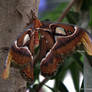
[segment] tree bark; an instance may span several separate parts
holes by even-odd
[[[92,66],[90,66],[90,63],[89,65],[87,57],[85,57],[84,68],[84,92],[91,92],[92,90]],[[91,63],[92,58],[92,56],[90,61]]]
[[[92,90],[92,56],[86,55],[84,57],[84,70],[83,68],[84,72],[84,92],[91,92]],[[86,12],[82,12],[82,16],[81,14],[82,17],[81,20],[82,18],[81,22],[82,20],[81,27],[82,27],[86,29],[88,28],[89,18],[89,13],[87,10]],[[92,34],[91,30],[86,30],[89,32]]]
[[[26,81],[23,80],[18,70],[13,68],[11,68],[10,73],[10,75],[8,79],[7,80],[3,80],[1,77],[2,73],[4,69],[4,65],[6,57],[8,52],[8,48],[10,47],[13,42],[22,31],[23,33],[24,26],[28,21],[28,17],[25,15],[30,15],[31,18],[33,16],[30,13],[31,9],[35,11],[35,12],[37,16],[39,1],[41,0],[0,0],[0,92],[25,92],[25,89],[22,88],[26,87]]]

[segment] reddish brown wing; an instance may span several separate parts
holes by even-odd
[[[77,37],[81,40],[80,41],[84,46],[84,48],[89,55],[92,55],[92,38],[90,34],[84,29],[80,28],[77,28],[80,36],[81,37]],[[66,34],[66,36],[73,34],[73,32],[74,32],[76,27],[70,24],[65,24],[61,23],[63,24],[59,23],[54,23],[50,25],[50,29],[53,31],[54,31],[54,34],[56,30],[55,30],[58,26],[59,27],[63,28]],[[61,31],[62,31],[62,30],[61,29]]]
[[[70,35],[75,31],[74,26],[70,24],[58,23],[53,23],[49,25],[49,29],[50,28],[52,33],[56,34],[56,28],[58,28],[58,27],[63,29],[59,30],[62,31],[60,32],[65,31],[65,36]],[[62,32],[61,35],[63,35]]]
[[[35,82],[34,81],[34,75],[33,70],[33,66],[30,62],[27,66],[20,70],[20,72],[23,78],[27,81],[31,83]]]
[[[40,61],[44,56],[45,58],[46,53],[51,49],[54,44],[54,40],[52,34],[50,34],[50,32],[48,30],[40,29],[40,35],[41,33],[40,42],[40,48],[39,57]]]
[[[8,77],[9,73],[10,66],[11,62],[11,60],[14,60],[14,63],[18,65],[19,66],[23,66],[22,68],[21,73],[23,72],[26,76],[28,79],[29,81],[29,79],[33,81],[34,78],[33,73],[33,59],[34,49],[35,45],[38,45],[39,44],[38,33],[35,29],[40,27],[41,25],[41,24],[40,20],[36,17],[34,12],[32,11],[31,11],[33,19],[33,24],[30,25],[31,21],[29,18],[29,22],[27,26],[29,28],[25,29],[25,32],[20,36],[19,37],[14,43],[10,49],[9,54],[8,52],[8,56],[6,62],[6,67],[3,74],[3,78],[6,79]],[[28,64],[30,63],[30,65],[27,65]],[[25,66],[26,64],[26,67],[23,67]]]
[[[11,47],[9,51],[9,52],[6,62],[6,67],[3,74],[3,78],[6,79],[8,77],[9,73],[10,66],[12,59],[14,64],[15,62],[16,65],[20,65],[22,67],[23,66],[24,68],[24,65],[29,63],[29,61],[32,66],[33,64],[33,56],[31,52],[32,51],[30,47],[31,40],[33,36],[32,37],[32,32],[28,30],[29,31],[24,32],[14,43]],[[30,66],[31,70],[33,70],[33,67]],[[33,73],[33,71],[31,71],[32,75]],[[32,76],[33,79],[33,74]],[[32,78],[31,80],[33,80]],[[26,71],[25,72],[26,74]]]
[[[57,55],[53,52],[55,51],[49,51],[51,52],[47,53],[46,57],[42,59],[41,64],[41,74],[46,77],[50,77],[54,75],[55,74],[58,67],[61,62],[61,58],[62,59],[60,55]]]
[[[74,51],[75,48],[81,44],[83,44],[86,48],[89,53],[87,54],[92,53],[91,47],[92,49],[92,43],[89,36],[88,37],[87,31],[86,33],[83,29],[76,27],[75,27],[68,25],[72,28],[75,28],[71,31],[73,32],[69,35],[68,34],[65,36],[61,36],[57,37],[56,42],[49,52],[46,54],[45,58],[42,59],[41,64],[41,71],[42,75],[46,77],[49,76],[53,76],[53,75],[56,71],[58,67],[58,63],[59,64],[62,62],[63,56],[67,56],[69,54]],[[65,28],[67,29],[67,24]],[[65,25],[64,23],[63,27]]]

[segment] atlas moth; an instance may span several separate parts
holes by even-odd
[[[40,68],[41,74],[45,77],[49,77],[53,76],[58,69],[60,63],[61,64],[63,62],[64,58],[72,52],[74,52],[76,48],[77,47],[81,45],[82,45],[85,51],[90,55],[92,55],[92,39],[89,33],[84,29],[77,26],[71,25],[69,24],[59,23],[45,22],[47,21],[42,22],[35,16],[33,19],[33,23],[28,26],[28,27],[24,32],[14,43],[11,47],[8,54],[6,61],[6,67],[3,74],[3,78],[5,79],[8,77],[9,73],[10,66],[11,62],[15,64],[18,66],[21,73],[24,79],[25,79],[28,81],[33,82],[34,80],[34,64],[36,64],[34,61],[34,47],[37,45],[39,45],[39,52],[38,56],[40,61]],[[40,38],[38,38],[38,33],[40,34]]]

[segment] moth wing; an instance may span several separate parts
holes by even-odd
[[[3,73],[2,76],[3,79],[7,79],[9,75],[10,67],[11,62],[12,58],[12,56],[10,52],[9,51],[6,61],[6,65]]]
[[[59,65],[62,61],[61,60],[61,56],[59,54],[57,55],[54,50],[51,49],[46,55],[45,58],[43,58],[40,65],[41,69],[41,74],[46,77],[50,77],[54,75],[56,72]],[[53,44],[55,45],[52,47],[53,49],[56,44]]]
[[[22,71],[21,69],[21,74],[23,78],[27,81],[31,83],[33,83],[34,78],[33,71],[33,65],[32,64],[28,64]]]
[[[83,34],[82,40],[81,38],[82,43],[84,46],[84,48],[89,55],[92,55],[92,39],[90,35],[86,32]]]

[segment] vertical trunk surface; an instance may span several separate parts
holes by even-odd
[[[22,31],[23,33],[24,26],[28,21],[28,19],[26,15],[28,14],[29,16],[31,9],[35,9],[34,10],[36,13],[37,15],[38,10],[39,0],[0,0],[0,92],[25,92],[25,87],[24,89],[22,88],[26,86],[26,82],[24,81],[20,75],[19,71],[17,69],[11,68],[10,76],[9,76],[8,80],[3,80],[1,77],[1,75],[4,69],[4,63],[6,62],[4,62],[6,58],[8,51],[8,49],[13,42]]]
[[[84,57],[84,92],[92,92],[92,56],[87,55],[85,56]],[[83,11],[82,16],[82,20],[83,20],[81,24],[83,24],[81,26],[86,29],[88,28],[89,18],[89,12],[87,11],[84,13]],[[88,30],[91,34],[92,36],[92,31],[90,30]]]
[[[90,64],[88,62],[87,58],[85,56],[84,69],[84,92],[92,92],[92,66],[90,66]],[[91,57],[91,59],[92,59],[92,58]],[[91,63],[91,60],[90,61]]]

